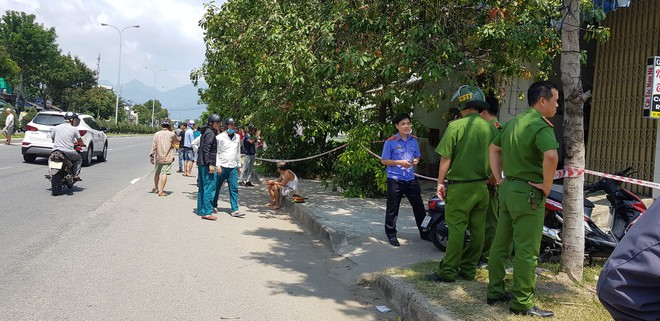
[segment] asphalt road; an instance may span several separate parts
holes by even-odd
[[[384,305],[372,291],[355,284],[356,275],[351,273],[352,263],[333,255],[329,250],[306,234],[284,213],[265,210],[258,205],[267,201],[258,189],[241,190],[241,207],[248,215],[243,219],[236,219],[222,214],[217,222],[203,221],[193,214],[196,202],[196,188],[194,179],[175,174],[170,177],[167,189],[173,193],[165,198],[148,192],[152,189],[152,170],[147,158],[151,137],[128,137],[110,139],[108,161],[83,168],[82,179],[70,193],[56,197],[50,195],[50,184],[44,177],[46,170],[45,158],[33,164],[23,163],[19,147],[0,145],[0,320],[355,320],[394,320],[396,315],[375,313],[375,304]],[[229,204],[222,202],[221,207],[228,209]]]

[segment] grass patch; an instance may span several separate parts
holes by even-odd
[[[405,268],[390,269],[384,272],[388,275],[403,275],[408,282],[434,303],[449,310],[457,317],[464,320],[529,320],[530,318],[510,314],[508,304],[502,303],[492,306],[486,305],[486,294],[488,282],[488,271],[484,269],[478,269],[476,281],[467,281],[459,279],[454,283],[445,284],[428,281],[425,276],[436,271],[438,266],[438,261],[428,261],[415,264]],[[585,266],[583,282],[574,283],[563,273],[559,273],[559,264],[542,264],[538,267],[547,270],[537,277],[536,304],[542,308],[552,310],[555,314],[554,320],[592,320],[596,321],[613,319],[600,303],[595,293],[597,278],[605,262],[596,260],[592,266]],[[509,288],[512,284],[512,275],[508,273],[506,281]]]

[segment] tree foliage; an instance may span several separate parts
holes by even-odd
[[[22,90],[28,93],[36,93],[38,87],[40,83],[41,76],[49,63],[59,55],[59,49],[56,43],[56,33],[54,28],[47,28],[36,22],[36,16],[27,14],[23,12],[7,11],[2,17],[0,23],[0,40],[8,52],[12,60],[17,64],[20,69]]]
[[[560,20],[559,0],[506,1],[494,0],[476,2],[464,0],[436,1],[301,0],[296,2],[280,0],[229,0],[219,7],[212,3],[206,6],[206,13],[200,24],[205,31],[206,62],[190,75],[194,82],[204,79],[210,86],[200,94],[210,111],[251,122],[261,127],[270,144],[268,152],[274,158],[297,158],[327,150],[338,144],[328,138],[343,132],[348,135],[351,146],[344,154],[299,164],[298,170],[319,175],[335,170],[335,182],[346,190],[351,188],[352,175],[362,172],[365,176],[353,184],[368,186],[378,177],[372,162],[367,162],[359,146],[392,135],[394,128],[382,126],[398,112],[411,112],[414,108],[436,109],[449,95],[446,91],[467,83],[497,89],[512,78],[544,78],[550,70],[554,58],[559,52],[559,34],[555,23]],[[371,186],[353,195],[373,195]]]
[[[6,79],[10,83],[15,83],[18,81],[18,77],[20,72],[20,68],[18,66],[15,61],[13,61],[9,53],[5,47],[1,42],[0,45],[0,77]]]
[[[154,122],[157,127],[160,119],[167,118],[169,114],[168,110],[163,108],[161,102],[158,100],[150,100],[142,104],[134,105],[133,109],[138,115],[138,123],[141,125],[147,125],[151,126],[152,114],[152,105],[153,103],[154,117]]]

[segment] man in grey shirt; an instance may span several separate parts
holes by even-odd
[[[51,137],[54,144],[53,147],[53,151],[58,150],[67,155],[74,165],[73,170],[74,180],[79,181],[81,180],[79,176],[82,163],[82,159],[78,152],[74,149],[74,143],[77,142],[80,147],[84,147],[85,145],[78,130],[75,126],[79,123],[79,118],[77,114],[73,112],[67,112],[64,117],[65,122],[57,126],[52,130]]]

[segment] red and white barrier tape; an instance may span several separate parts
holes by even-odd
[[[604,173],[590,170],[586,169],[581,169],[570,167],[562,170],[556,171],[555,175],[555,179],[567,177],[577,177],[581,176],[585,174],[589,174],[597,176],[616,180],[633,184],[637,185],[644,186],[656,189],[660,189],[660,183],[651,182],[627,177]]]
[[[344,148],[348,146],[348,144],[344,144],[333,149],[322,153],[317,155],[307,157],[298,159],[283,160],[275,159],[271,159],[256,157],[254,158],[257,160],[268,162],[276,163],[281,162],[286,162],[288,163],[297,162],[314,159],[334,152]]]
[[[637,185],[644,186],[656,189],[660,189],[660,183],[651,182],[627,177],[604,173],[590,170],[571,167],[567,167],[566,169],[558,170],[555,173],[554,179],[558,179],[568,177],[579,177],[585,174],[589,174],[601,177],[612,179]],[[311,159],[326,155],[349,146],[347,143],[329,151],[316,155],[300,159],[284,160],[287,162],[297,162]],[[414,175],[421,178],[433,181],[437,181],[437,178],[425,176],[415,173]],[[364,146],[361,147],[372,155],[380,160],[381,157]],[[258,160],[270,162],[278,162],[282,160],[258,158],[254,158]]]

